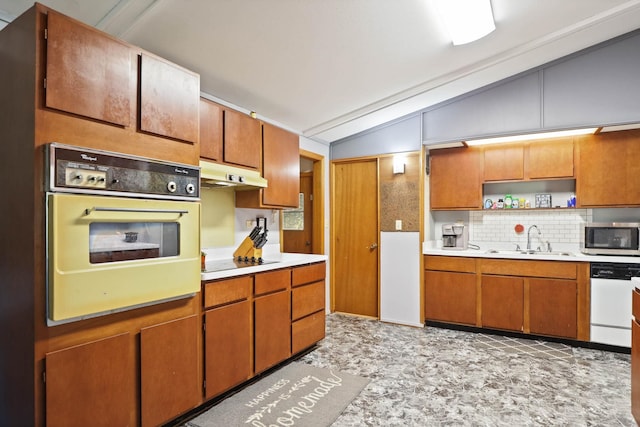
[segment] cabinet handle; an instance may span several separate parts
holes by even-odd
[[[375,243],[373,243],[369,246],[367,247],[370,251],[375,250],[378,246],[378,244],[374,242]]]

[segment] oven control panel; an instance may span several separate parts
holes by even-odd
[[[130,197],[141,197],[180,200],[198,200],[200,192],[200,168],[196,166],[173,163],[116,153],[52,143],[47,146],[47,191],[68,192],[92,194],[101,194]]]
[[[106,171],[88,171],[83,169],[69,168],[65,171],[65,186],[72,187],[74,186],[84,188],[98,188],[102,189],[106,188]]]

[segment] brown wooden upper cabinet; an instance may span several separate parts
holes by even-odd
[[[200,84],[199,75],[160,58],[143,53],[140,58],[140,130],[158,135],[193,143],[197,143],[199,139],[199,102]]]
[[[104,33],[49,9],[47,16],[45,103],[46,107],[102,122],[159,136],[196,144],[199,139],[199,106],[200,80],[199,75],[163,59],[144,52]],[[139,94],[139,111],[135,111]]]
[[[612,132],[578,137],[578,154],[576,188],[577,203],[579,207],[626,206],[640,206],[640,164],[637,160],[637,154],[640,147],[640,130],[627,130],[629,131]]]
[[[263,127],[263,142],[262,146],[263,156],[262,170],[263,176],[268,182],[268,187],[263,189],[247,191],[236,192],[236,206],[244,208],[282,208],[289,207],[296,208],[299,204],[300,180],[299,139],[298,135],[265,123]]]
[[[574,148],[573,137],[568,137],[514,144],[502,144],[484,147],[484,181],[532,180],[541,179],[574,178]]]
[[[261,165],[262,132],[260,122],[245,114],[230,109],[201,97],[200,104],[200,157],[220,163],[228,163],[239,166],[259,170]]]
[[[478,209],[482,207],[482,185],[483,173],[482,150],[470,147],[468,148],[456,148],[433,150],[430,156],[430,208],[434,210],[461,209]]]
[[[224,119],[223,134],[223,158],[224,162],[252,168],[255,169],[260,169],[261,159],[261,149],[262,143],[260,122],[257,120],[245,114],[229,109],[225,108],[223,112]]]
[[[129,46],[118,40],[56,12],[48,11],[46,54],[46,90],[45,105],[51,108],[125,127],[131,124],[131,114],[133,89],[132,64],[136,60]]]
[[[201,97],[200,102],[200,157],[208,159],[217,162],[223,162],[223,107]]]

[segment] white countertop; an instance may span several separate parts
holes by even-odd
[[[266,264],[219,271],[205,272],[201,273],[201,280],[204,281],[240,276],[255,273],[265,272],[266,271],[324,261],[329,258],[325,255],[300,254],[292,253],[277,253],[264,258],[270,261],[278,261]],[[209,266],[220,260],[220,258],[207,259],[206,266]]]
[[[631,263],[640,264],[640,257],[628,256],[588,255],[580,252],[574,249],[558,251],[554,251],[550,254],[543,252],[532,254],[525,254],[512,250],[503,250],[499,247],[490,245],[481,245],[479,249],[454,250],[448,249],[438,248],[425,242],[423,245],[423,255],[430,255],[492,258],[503,259],[543,260],[582,262],[600,262],[623,263]],[[572,255],[562,255],[553,252],[567,252]],[[493,249],[498,249],[500,253],[489,253]]]

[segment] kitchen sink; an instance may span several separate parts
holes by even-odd
[[[490,249],[485,252],[488,254],[514,255],[540,255],[563,256],[574,256],[574,254],[570,252],[556,251],[547,251],[525,250],[502,250]]]

